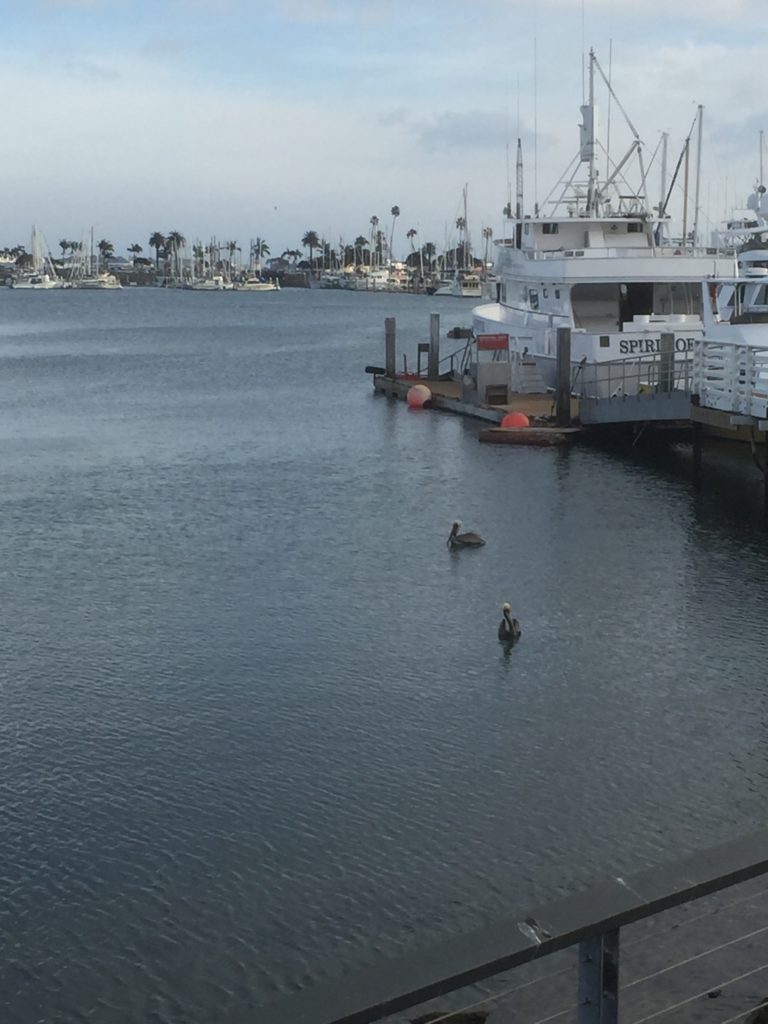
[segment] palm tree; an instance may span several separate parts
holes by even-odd
[[[489,253],[490,241],[493,235],[493,229],[490,227],[484,227],[482,230],[482,236],[485,242],[484,257],[484,271],[487,270],[489,259]]]
[[[171,231],[166,237],[165,242],[166,248],[171,256],[173,273],[179,276],[180,266],[180,250],[186,246],[186,240],[180,232],[176,231]]]
[[[466,222],[465,217],[461,216],[456,219],[456,227],[459,231],[459,235],[460,243],[459,247],[461,254],[461,263],[462,267],[466,266],[466,243],[465,238]]]
[[[114,245],[108,239],[102,239],[96,244],[102,261],[104,261],[114,253]]]
[[[261,259],[270,254],[270,248],[264,239],[257,237],[256,240],[251,242],[250,249],[250,260],[252,265],[260,270]]]
[[[396,219],[400,216],[400,210],[399,206],[395,205],[391,208],[392,222],[390,236],[389,255],[391,261],[393,258],[393,238]]]
[[[427,261],[427,266],[431,269],[436,250],[435,244],[431,242],[426,242],[421,250],[422,255]]]
[[[306,232],[302,240],[302,246],[309,248],[309,254],[310,270],[312,267],[314,249],[320,247],[320,240],[316,232],[312,230]]]
[[[143,247],[138,243],[134,243],[127,247],[127,251],[133,254],[133,264],[135,267],[135,262],[137,255],[143,251]]]
[[[414,253],[414,244],[413,240],[416,236],[418,232],[415,228],[410,228],[406,234],[411,246],[411,253]],[[420,248],[419,253],[420,276],[423,280],[424,273],[423,258],[423,250]]]
[[[156,231],[150,236],[148,243],[150,247],[155,249],[156,255],[156,269],[159,269],[159,258],[160,250],[165,248],[166,242],[165,236],[161,233]]]
[[[369,245],[368,239],[364,236],[361,235],[356,238],[354,245],[355,255],[355,263],[360,266],[363,262],[363,250],[368,249]]]
[[[370,245],[371,250],[375,259],[374,237],[375,231],[379,223],[379,218],[374,214],[370,219],[371,228]]]
[[[66,254],[67,250],[70,248],[70,244],[69,240],[65,239],[61,239],[58,244],[61,248],[62,252],[62,259]]]

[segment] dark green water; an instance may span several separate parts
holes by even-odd
[[[414,948],[612,872],[634,870],[756,827],[768,809],[765,600],[768,595],[768,546],[759,522],[759,478],[744,460],[711,456],[700,495],[690,485],[686,456],[610,455],[583,447],[569,452],[479,446],[475,423],[374,398],[362,368],[382,360],[384,316],[396,315],[403,348],[427,338],[430,311],[443,313],[443,329],[469,321],[471,304],[418,297],[294,291],[260,295],[132,290],[114,294],[1,292],[0,297],[0,614],[0,990],[3,1024],[99,1020],[99,1024],[247,1019],[250,1008],[315,981]],[[495,640],[500,603],[506,599],[524,626],[523,640],[507,658]],[[484,549],[450,554],[444,540],[454,516],[487,538]]]

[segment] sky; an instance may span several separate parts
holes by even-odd
[[[408,229],[416,229],[415,244],[455,245],[466,186],[467,219],[475,250],[481,252],[483,227],[504,233],[503,206],[514,194],[514,146],[523,139],[525,210],[544,200],[578,150],[585,56],[592,47],[645,147],[650,192],[660,187],[659,139],[669,132],[668,162],[670,175],[700,104],[704,106],[700,184],[701,226],[705,231],[744,204],[760,173],[760,131],[768,126],[768,0],[210,0],[0,0],[0,86],[2,93],[3,202],[0,208],[0,247],[28,243],[33,223],[41,229],[54,252],[60,239],[107,238],[121,255],[134,242],[151,255],[147,241],[153,232],[179,231],[189,240],[265,238],[273,256],[300,244],[310,229],[336,246],[370,234],[373,215],[389,237],[393,205],[401,208],[392,239],[395,257],[409,252]],[[611,155],[617,158],[628,133],[612,100],[610,120]],[[603,128],[608,129],[607,102],[598,94]],[[696,169],[692,156],[689,182],[692,196]]]

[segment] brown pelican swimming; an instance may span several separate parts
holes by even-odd
[[[499,641],[506,644],[510,644],[515,642],[521,637],[521,628],[518,620],[511,617],[511,607],[509,603],[504,603],[502,606],[503,617],[498,628],[498,635]]]
[[[478,547],[484,545],[485,541],[478,533],[472,532],[458,533],[461,526],[461,521],[455,520],[452,525],[447,544],[451,549],[465,547]]]

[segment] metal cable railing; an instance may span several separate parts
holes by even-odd
[[[619,983],[619,929],[676,909],[705,896],[718,903],[720,890],[768,873],[768,829],[694,856],[673,866],[652,869],[630,879],[611,878],[604,885],[565,899],[534,915],[517,917],[429,951],[341,981],[263,1012],[271,1024],[369,1024],[488,979],[502,981],[501,974],[578,945],[578,999],[559,999],[556,989],[574,967],[557,969],[535,979],[504,986],[501,991],[472,994],[456,1008],[442,1009],[422,1017],[431,1023],[480,1021],[492,1009],[499,1024],[529,1020],[532,1024],[549,1024],[574,1012],[579,1024],[617,1024],[619,998],[683,969],[697,966],[718,955],[732,958],[704,989],[700,982],[691,996],[678,983],[665,983],[668,993],[661,1006],[649,1004],[644,995],[629,1018],[632,1024],[647,1024],[673,1013],[675,1024],[681,1024],[680,1011],[706,998],[709,1024],[732,1024],[759,1007],[754,990],[737,996],[748,1007],[729,1005],[724,1019],[717,1021],[708,1001],[742,982],[762,975],[768,965],[753,955],[751,964],[744,959],[767,931],[768,889],[758,889],[673,925],[669,933],[637,935],[623,946],[623,955],[639,961],[639,975],[623,985]],[[653,969],[641,969],[649,954],[638,955],[653,940],[657,948],[665,934],[672,936],[671,961]],[[535,996],[525,1017],[521,1014],[520,996]],[[682,929],[699,928],[683,949]],[[751,927],[743,927],[749,913],[761,914]],[[508,1003],[516,997],[513,1017],[495,1014],[508,1012]],[[536,1003],[546,1012],[535,1014]],[[694,940],[705,948],[692,947]]]

